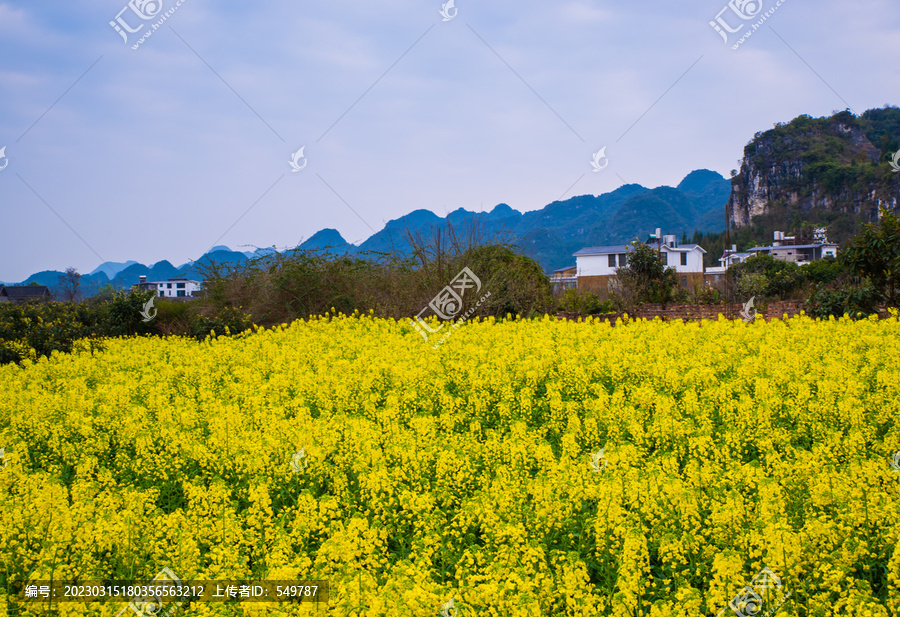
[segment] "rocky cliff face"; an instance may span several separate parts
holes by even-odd
[[[727,208],[732,225],[736,227],[750,225],[754,217],[772,214],[791,220],[818,220],[824,223],[840,215],[868,221],[876,219],[879,207],[897,210],[900,206],[900,173],[893,173],[884,150],[895,143],[896,136],[888,135],[865,114],[858,118],[845,111],[828,118],[814,119],[804,115],[789,123],[757,135],[745,149],[740,171],[732,180],[732,189]],[[870,137],[881,137],[879,148],[872,144]]]

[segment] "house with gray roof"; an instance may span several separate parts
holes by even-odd
[[[0,302],[10,302],[21,303],[31,301],[44,301],[51,300],[52,296],[47,286],[43,285],[35,285],[13,286],[0,285]]]
[[[551,284],[554,290],[563,290],[576,287],[577,283],[577,279],[576,274],[577,270],[577,266],[569,266],[567,267],[558,269],[554,271],[550,278]]]
[[[834,243],[825,242],[812,244],[772,246],[755,247],[748,249],[748,253],[755,255],[769,255],[778,260],[797,263],[799,265],[823,259],[827,257],[837,258],[838,245]]]
[[[158,297],[173,298],[191,298],[196,296],[202,287],[202,282],[185,278],[172,278],[162,281],[147,281],[145,275],[139,275],[139,283],[132,287],[133,290],[148,291],[152,291],[156,292]]]
[[[588,247],[575,252],[577,284],[579,288],[609,288],[615,284],[616,268],[626,267],[628,251],[632,250],[632,245],[609,245],[611,246]],[[682,286],[702,282],[704,274],[703,255],[707,252],[697,244],[679,244],[675,235],[662,236],[658,228],[657,233],[649,237],[647,244],[657,247],[664,265],[670,269],[674,269]]]
[[[723,256],[718,259],[720,266],[706,268],[706,274],[711,275],[720,275],[725,273],[731,266],[742,262],[755,255],[755,253],[745,252],[737,252],[736,245],[732,245],[731,249],[724,249]]]

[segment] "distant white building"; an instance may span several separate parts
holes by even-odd
[[[609,288],[611,280],[616,279],[616,268],[625,267],[628,252],[632,250],[631,245],[612,245],[614,246],[588,247],[575,253],[577,287],[582,288]],[[675,235],[662,236],[658,228],[656,233],[649,238],[648,245],[657,247],[664,265],[679,274],[681,284],[686,287],[689,282],[701,281],[704,272],[703,255],[707,252],[697,244],[679,245]]]
[[[723,253],[723,256],[718,259],[720,266],[707,268],[705,273],[715,275],[722,274],[729,268],[736,263],[740,263],[755,255],[755,253],[745,252],[738,252],[734,244],[730,250],[726,249]]]
[[[576,287],[577,283],[577,279],[576,274],[577,270],[577,266],[569,266],[569,267],[558,269],[554,271],[550,278],[550,282],[554,289],[562,290]]]
[[[181,297],[193,297],[195,293],[201,290],[202,285],[200,281],[191,280],[184,278],[174,278],[163,281],[146,281],[146,275],[140,275],[139,280],[141,281],[135,287],[139,289],[156,291],[158,297],[174,298]]]
[[[770,255],[777,260],[796,263],[800,265],[829,257],[837,258],[838,245],[827,241],[824,228],[816,228],[814,232],[814,244],[795,244],[795,236],[785,236],[784,232],[774,231],[772,246],[753,247],[747,251],[754,255]]]
[[[784,232],[778,231],[773,232],[773,242],[771,246],[754,247],[745,252],[737,252],[735,244],[730,250],[724,250],[723,256],[719,258],[720,266],[707,268],[707,274],[721,275],[734,264],[743,262],[751,257],[759,255],[770,255],[776,260],[791,262],[801,265],[829,257],[837,258],[838,245],[827,241],[825,228],[814,228],[813,233],[814,244],[795,244],[796,236],[786,236]]]

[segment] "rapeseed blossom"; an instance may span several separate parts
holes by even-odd
[[[614,327],[603,322],[507,319],[469,320],[435,351],[406,322],[359,316],[332,315],[228,337],[211,336],[201,343],[177,337],[110,339],[102,353],[77,352],[0,367],[0,441],[6,466],[0,469],[0,577],[5,584],[30,580],[149,580],[165,566],[184,580],[326,580],[330,587],[329,604],[192,604],[183,615],[438,615],[450,600],[457,615],[596,617],[609,616],[717,615],[764,566],[772,569],[791,593],[778,615],[900,615],[900,476],[890,466],[900,444],[900,321],[868,320],[707,321],[688,324],[638,320]],[[64,615],[114,616],[125,604],[62,604]],[[45,608],[0,595],[0,614],[43,615]]]

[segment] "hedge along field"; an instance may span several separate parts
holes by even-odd
[[[338,315],[198,343],[177,337],[111,339],[99,355],[84,352],[0,367],[0,442],[7,464],[0,474],[0,584],[29,580],[148,580],[166,566],[182,580],[245,579],[326,580],[330,586],[329,606],[274,604],[192,604],[182,615],[404,615],[578,616],[763,615],[896,615],[900,610],[900,475],[890,464],[900,445],[900,321],[815,321],[803,316],[783,321],[632,322],[623,326],[542,320],[469,321],[435,350],[407,322]],[[64,615],[116,615],[126,604],[62,604]],[[0,596],[0,614],[51,615],[46,607]],[[758,573],[769,567],[769,590],[760,590]],[[766,600],[754,605],[753,588]]]

